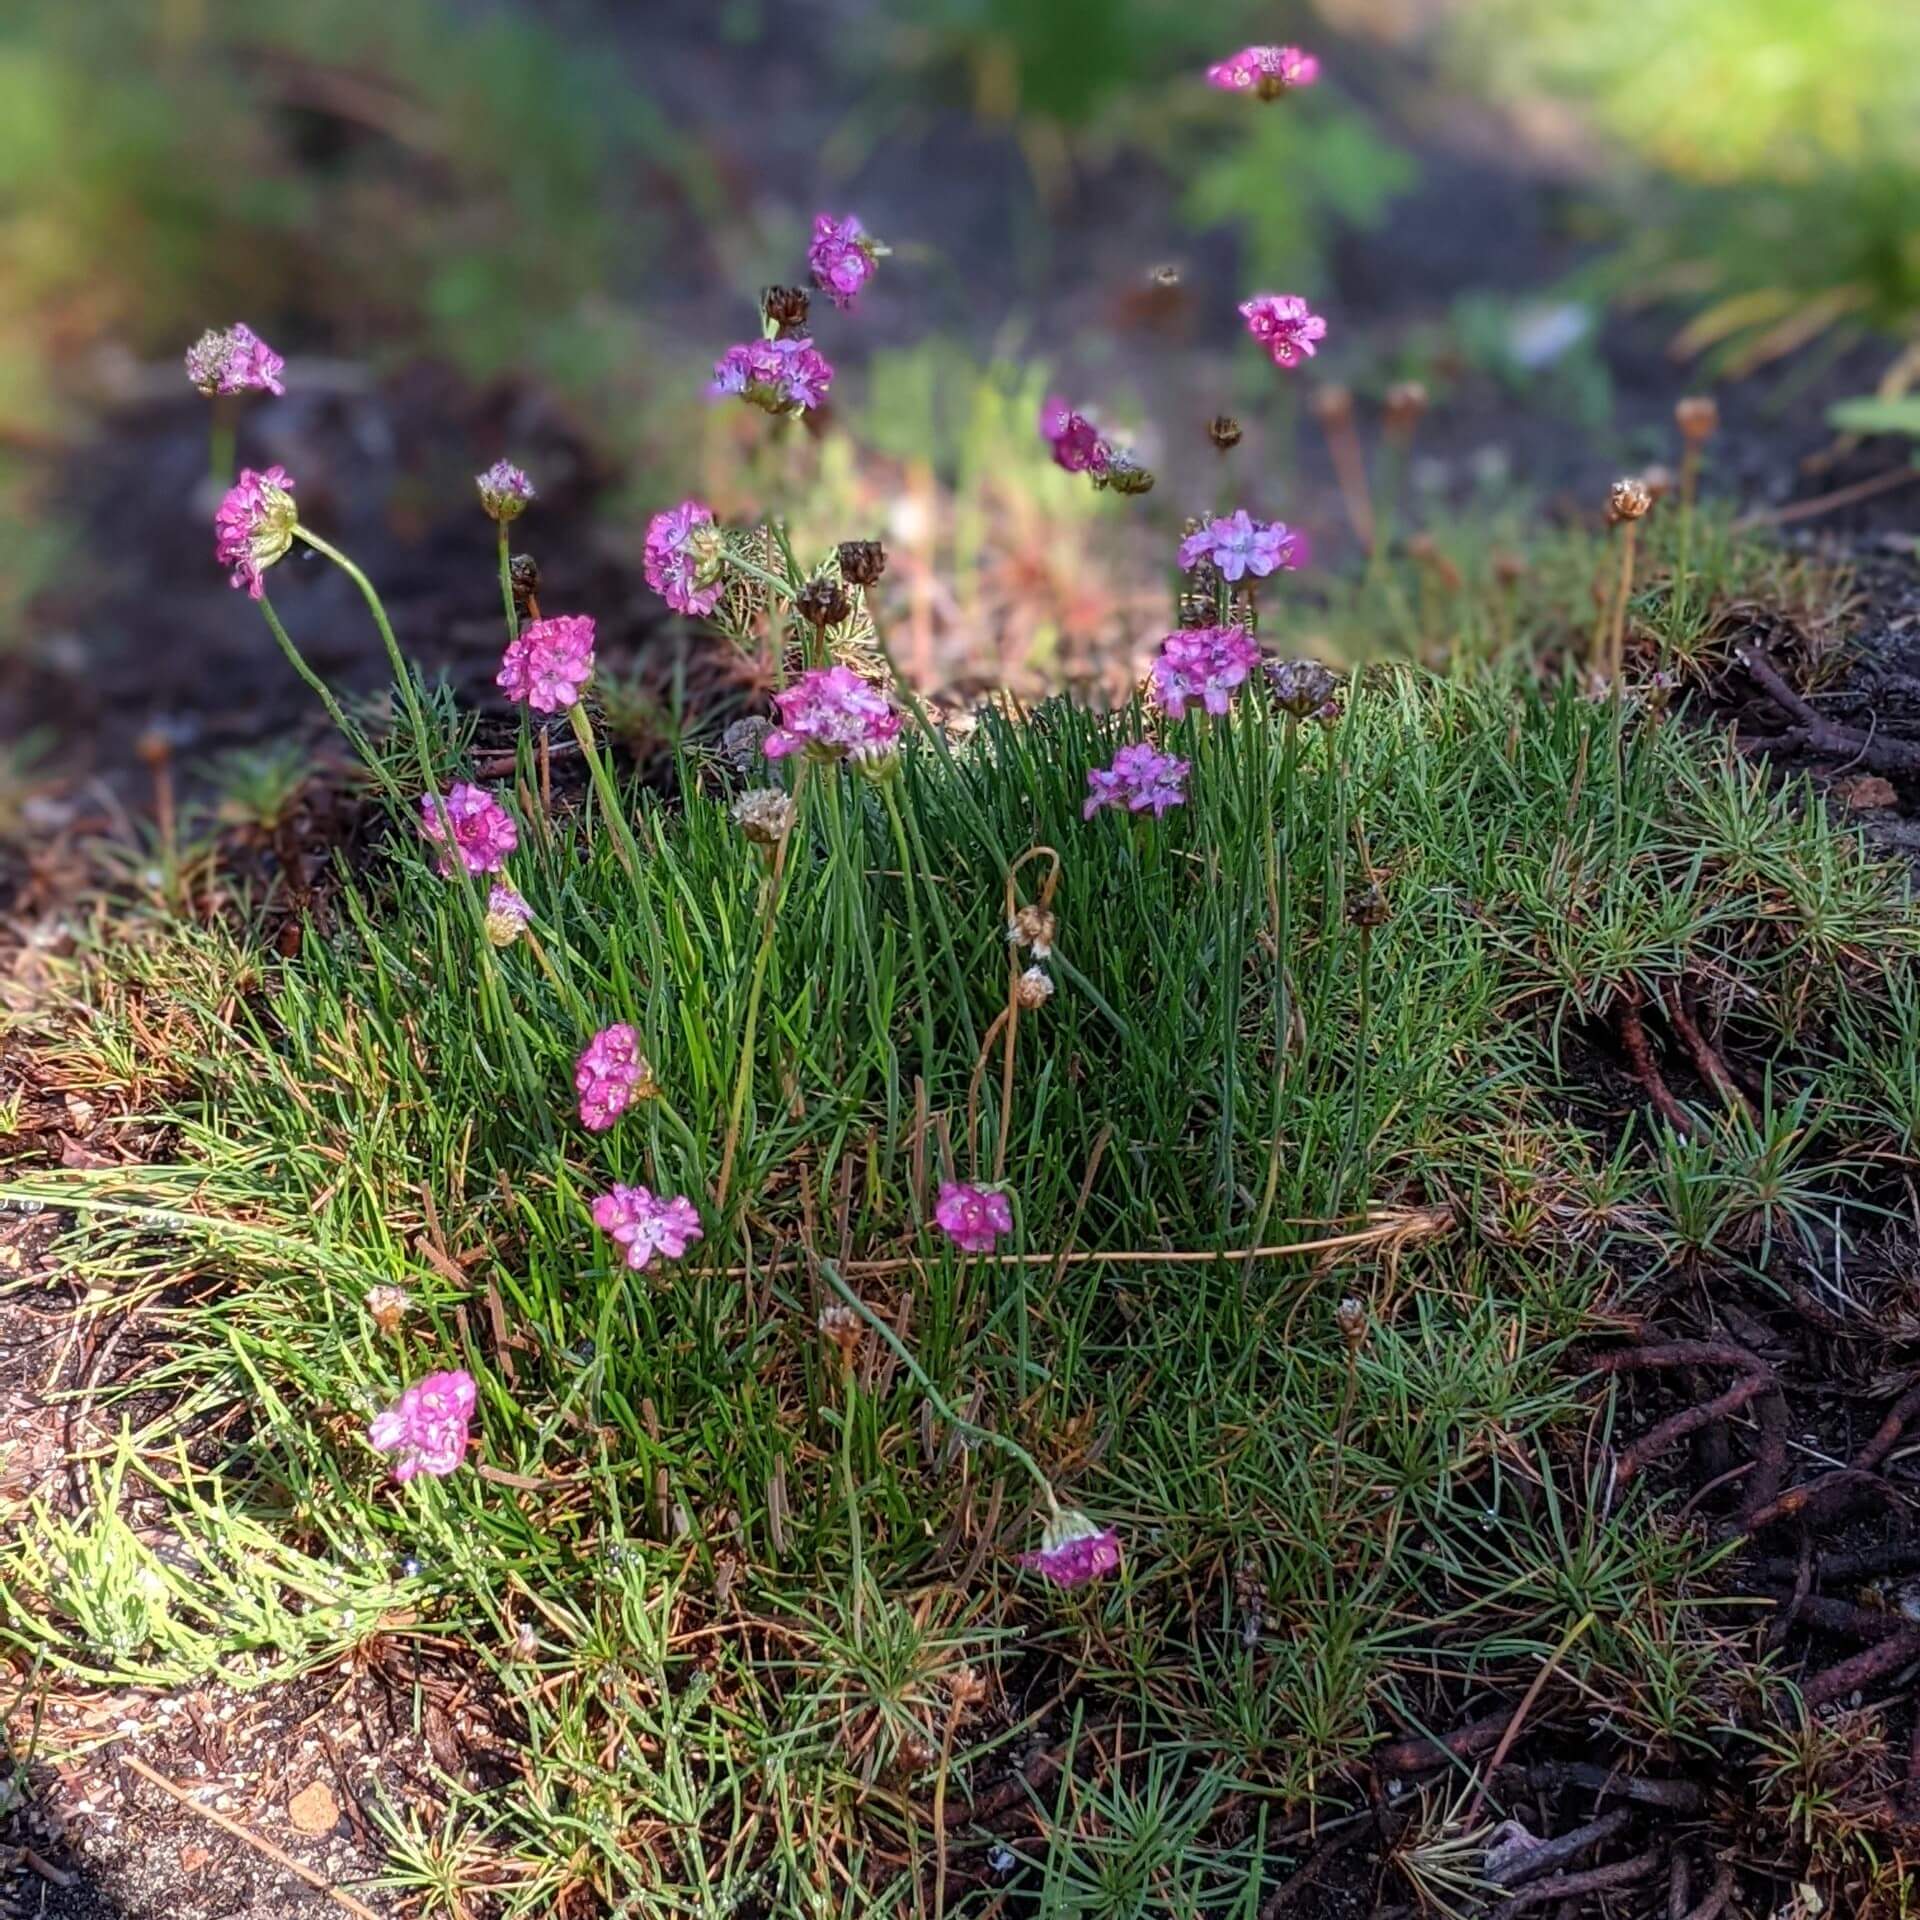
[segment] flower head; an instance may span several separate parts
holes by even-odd
[[[591,1132],[606,1132],[634,1100],[649,1098],[657,1091],[650,1067],[640,1050],[637,1035],[629,1024],[617,1023],[596,1033],[577,1059],[574,1078],[582,1124]]]
[[[1222,90],[1254,93],[1263,100],[1273,101],[1292,89],[1313,85],[1319,77],[1319,60],[1293,46],[1250,46],[1207,70],[1208,84]]]
[[[794,816],[794,802],[789,794],[777,787],[751,788],[737,797],[730,808],[732,818],[747,839],[758,846],[771,847],[777,845],[790,830]]]
[[[851,309],[863,287],[876,271],[878,257],[887,250],[869,236],[856,216],[849,215],[837,220],[827,213],[816,216],[808,258],[813,283],[841,309]]]
[[[1064,1588],[1076,1587],[1118,1569],[1121,1557],[1118,1537],[1113,1529],[1100,1527],[1079,1510],[1055,1508],[1045,1527],[1040,1549],[1020,1555],[1021,1566]]]
[[[1167,635],[1151,669],[1155,703],[1176,720],[1184,716],[1188,703],[1197,698],[1209,713],[1220,716],[1229,710],[1234,690],[1244,683],[1260,658],[1258,646],[1243,627],[1231,626],[1180,630]]]
[[[1030,949],[1036,961],[1049,958],[1058,929],[1057,918],[1051,910],[1036,903],[1030,903],[1017,909],[1007,924],[1007,937],[1009,944]]]
[[[186,352],[185,363],[189,381],[206,396],[254,391],[283,395],[284,360],[242,322],[225,330],[209,329]]]
[[[794,685],[774,697],[781,723],[767,736],[764,750],[768,758],[780,758],[803,749],[816,759],[836,759],[849,753],[857,760],[876,759],[894,751],[903,718],[885,693],[844,665],[804,672]]]
[[[1051,395],[1044,401],[1040,415],[1040,431],[1051,447],[1055,463],[1067,472],[1105,473],[1111,462],[1112,450],[1089,419],[1072,409],[1065,400]]]
[[[837,558],[842,579],[851,586],[866,588],[876,585],[885,571],[887,557],[884,545],[879,540],[855,540],[838,543]]]
[[[511,886],[496,884],[490,889],[484,925],[487,938],[493,946],[503,948],[512,946],[526,927],[531,916],[527,903]]]
[[[1335,699],[1339,684],[1335,676],[1319,662],[1307,659],[1284,661],[1268,660],[1265,669],[1271,695],[1276,705],[1297,719],[1319,712]]]
[[[1011,1231],[1013,1224],[1010,1202],[1003,1191],[965,1183],[942,1182],[935,1207],[935,1221],[953,1244],[969,1253],[990,1253],[999,1237]]]
[[[1609,524],[1635,521],[1644,517],[1651,509],[1653,502],[1652,492],[1640,478],[1627,478],[1613,482],[1609,492],[1607,515]]]
[[[362,1301],[381,1333],[391,1334],[398,1331],[412,1305],[411,1297],[403,1288],[387,1283],[380,1283],[369,1287]]]
[[[676,507],[653,514],[645,536],[643,563],[647,581],[676,611],[699,617],[709,615],[724,595],[724,546],[712,510],[698,500],[686,499]]]
[[[476,476],[476,484],[483,509],[494,521],[506,523],[518,518],[535,496],[535,490],[525,472],[503,459],[496,462],[484,472]]]
[[[768,337],[804,337],[810,308],[810,297],[804,288],[781,285],[770,285],[763,289],[760,303],[763,325]]]
[[[694,1205],[686,1197],[657,1198],[647,1187],[615,1185],[610,1192],[595,1199],[591,1208],[595,1223],[625,1250],[626,1265],[637,1271],[645,1271],[657,1253],[672,1261],[683,1257],[689,1244],[704,1237]]]
[[[1262,579],[1277,570],[1295,570],[1305,562],[1307,551],[1306,537],[1279,521],[1265,522],[1254,520],[1243,507],[1230,516],[1212,518],[1183,540],[1178,552],[1181,569],[1190,570],[1204,561],[1210,562],[1226,582],[1237,582],[1249,574]]]
[[[1018,977],[1014,989],[1014,999],[1021,1009],[1031,1011],[1038,1009],[1051,999],[1055,990],[1051,977],[1042,966],[1034,965],[1024,970]]]
[[[297,518],[292,478],[277,464],[261,472],[244,468],[215,513],[216,561],[230,569],[230,584],[258,599],[264,595],[263,571],[283,558],[292,545]]]
[[[517,828],[511,814],[491,793],[471,783],[461,782],[453,785],[442,803],[432,792],[421,796],[422,836],[443,848],[436,867],[443,878],[453,873],[450,854],[445,850],[446,826],[451,825],[454,846],[469,874],[497,873],[517,846]]]
[[[709,391],[716,395],[736,395],[772,414],[801,413],[820,405],[833,381],[834,368],[808,338],[784,336],[770,340],[763,339],[731,346],[716,364]]]
[[[465,1369],[433,1373],[405,1390],[397,1402],[372,1420],[367,1436],[375,1451],[398,1454],[393,1469],[393,1480],[404,1484],[422,1472],[439,1478],[451,1474],[463,1460],[469,1443],[469,1423],[477,1401],[476,1383]]]
[[[1108,768],[1088,771],[1089,797],[1083,806],[1083,818],[1089,818],[1106,806],[1124,806],[1133,812],[1151,811],[1157,817],[1170,807],[1185,803],[1183,784],[1191,763],[1160,751],[1144,740],[1121,748]]]
[[[1261,343],[1276,366],[1286,370],[1315,355],[1317,344],[1327,333],[1327,320],[1311,311],[1303,297],[1289,294],[1259,294],[1240,304],[1239,310],[1252,336]]]
[[[506,648],[496,682],[509,696],[542,713],[561,712],[577,704],[594,669],[595,624],[590,616],[563,615],[545,618],[528,624]]]

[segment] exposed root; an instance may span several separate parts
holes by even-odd
[[[1667,1086],[1653,1058],[1639,1010],[1640,995],[1637,987],[1629,986],[1620,999],[1617,1018],[1622,1044],[1632,1071],[1659,1114],[1681,1135],[1690,1137],[1695,1130],[1695,1122]]]

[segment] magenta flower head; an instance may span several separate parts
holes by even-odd
[[[298,515],[289,474],[277,465],[260,472],[246,468],[225,495],[215,513],[216,561],[230,569],[230,584],[236,589],[244,588],[256,601],[264,595],[263,571],[283,558],[292,545]]]
[[[649,584],[676,610],[699,618],[710,614],[724,595],[724,543],[711,509],[695,499],[652,515],[645,535],[644,570]]]
[[[1000,1190],[965,1183],[942,1182],[935,1207],[935,1221],[953,1244],[968,1253],[991,1253],[999,1237],[1012,1231],[1013,1221],[1009,1198]]]
[[[466,1370],[451,1370],[433,1373],[405,1390],[396,1403],[373,1419],[367,1435],[375,1451],[397,1454],[392,1479],[404,1484],[422,1472],[439,1478],[452,1474],[460,1464],[469,1446],[469,1423],[477,1401],[476,1383]]]
[[[1234,691],[1246,681],[1260,660],[1259,647],[1243,627],[1183,629],[1167,635],[1151,669],[1154,702],[1175,719],[1183,717],[1189,703],[1197,698],[1209,714],[1224,715],[1230,707]]]
[[[1297,295],[1259,294],[1240,304],[1239,310],[1254,338],[1261,343],[1276,366],[1288,370],[1316,354],[1317,344],[1327,333],[1327,320],[1311,311],[1305,299]]]
[[[774,696],[781,723],[766,736],[764,753],[773,760],[804,750],[812,759],[835,760],[849,754],[857,761],[878,761],[895,752],[903,718],[885,693],[843,665],[803,672],[793,686]]]
[[[682,1257],[690,1244],[703,1238],[703,1231],[694,1205],[686,1197],[658,1198],[644,1186],[615,1185],[609,1193],[596,1198],[591,1206],[595,1223],[624,1249],[626,1264],[635,1271],[646,1271],[656,1254],[673,1261]]]
[[[858,218],[851,215],[839,219],[825,213],[816,216],[808,258],[813,284],[828,295],[838,309],[852,309],[862,288],[877,270],[877,260],[889,250],[868,235]]]
[[[496,682],[508,696],[542,713],[561,712],[577,704],[594,669],[595,622],[589,616],[560,615],[529,623],[506,648]]]
[[[617,1023],[596,1033],[577,1060],[574,1078],[582,1125],[592,1132],[608,1131],[633,1100],[649,1098],[656,1090],[650,1066],[640,1051],[637,1035],[629,1024]]]
[[[1213,87],[1227,91],[1252,92],[1265,101],[1276,100],[1292,89],[1314,85],[1319,76],[1319,61],[1313,56],[1293,46],[1251,46],[1207,70],[1207,80]]]
[[[501,459],[476,477],[476,484],[483,510],[494,520],[503,524],[516,520],[535,497],[533,485],[524,471]]]
[[[1254,521],[1244,508],[1230,516],[1213,518],[1184,540],[1179,549],[1179,565],[1185,571],[1209,560],[1226,582],[1237,582],[1247,575],[1263,578],[1278,570],[1297,570],[1307,559],[1306,537],[1280,522]]]
[[[731,346],[716,364],[709,391],[716,395],[737,395],[771,414],[801,414],[821,404],[831,385],[835,370],[809,339],[789,336]]]
[[[1055,463],[1067,472],[1090,472],[1098,475],[1107,472],[1112,460],[1111,448],[1091,422],[1058,396],[1050,396],[1044,401],[1040,415],[1040,432],[1051,448]]]
[[[1083,818],[1089,819],[1102,808],[1122,806],[1134,812],[1150,811],[1156,816],[1185,801],[1184,782],[1190,762],[1158,751],[1149,742],[1136,742],[1119,749],[1110,767],[1088,771],[1089,797],[1083,805]]]
[[[499,872],[517,845],[517,828],[511,814],[491,793],[469,782],[454,783],[444,800],[444,811],[452,829],[454,847],[468,873],[481,874]],[[437,860],[437,870],[444,879],[454,873],[450,855],[445,849],[446,830],[441,817],[442,805],[432,793],[421,795],[422,836],[443,849]]]
[[[1121,1557],[1118,1536],[1112,1528],[1102,1528],[1078,1510],[1055,1508],[1043,1532],[1041,1548],[1020,1555],[1020,1566],[1065,1589],[1079,1586],[1117,1570]]]
[[[283,395],[284,360],[243,323],[224,330],[209,329],[186,351],[185,362],[188,379],[203,394],[210,397],[252,391]]]

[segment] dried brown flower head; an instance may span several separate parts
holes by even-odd
[[[841,542],[836,551],[842,579],[851,585],[867,588],[877,584],[885,570],[887,558],[884,546],[878,539]]]
[[[1022,972],[1015,983],[1014,998],[1017,1007],[1027,1011],[1036,1010],[1050,1000],[1055,990],[1050,975],[1041,966],[1033,965]]]
[[[1214,447],[1224,454],[1239,444],[1243,436],[1241,424],[1232,415],[1221,414],[1214,417],[1207,425],[1207,435]]]
[[[1366,930],[1374,929],[1386,923],[1390,913],[1387,897],[1378,882],[1370,882],[1349,893],[1346,904],[1346,916],[1350,924]]]
[[[1608,524],[1636,521],[1646,516],[1653,503],[1653,497],[1645,482],[1637,478],[1626,478],[1614,482],[1608,493]]]
[[[1409,433],[1429,407],[1429,394],[1423,383],[1409,380],[1395,383],[1389,386],[1384,397],[1383,410],[1384,423],[1391,432]]]
[[[383,1333],[392,1334],[399,1330],[412,1304],[410,1295],[402,1288],[389,1284],[378,1284],[369,1288],[364,1298],[364,1304],[376,1327]]]
[[[842,1368],[851,1368],[858,1356],[866,1337],[867,1329],[860,1315],[852,1308],[843,1304],[830,1304],[821,1311],[818,1322],[818,1329],[824,1341],[838,1352]]]
[[[1513,586],[1528,575],[1529,566],[1523,557],[1504,550],[1493,557],[1492,566],[1495,579],[1503,586]]]
[[[790,795],[780,788],[753,788],[741,794],[731,805],[731,816],[746,838],[757,845],[768,847],[776,846],[790,830],[794,814],[794,804]]]
[[[1366,1338],[1368,1315],[1365,1303],[1355,1296],[1341,1298],[1335,1309],[1335,1320],[1342,1337],[1350,1350],[1357,1350]]]
[[[1035,903],[1019,907],[1009,924],[1007,937],[1010,943],[1018,947],[1030,949],[1037,960],[1049,957],[1057,931],[1057,918],[1051,911]]]
[[[1717,401],[1709,396],[1687,396],[1678,401],[1675,408],[1675,420],[1684,441],[1693,448],[1702,445],[1717,433],[1720,423]]]
[[[1317,387],[1313,390],[1309,404],[1314,417],[1324,428],[1343,427],[1351,422],[1354,410],[1353,397],[1350,390],[1343,385],[1328,383]]]
[[[1337,693],[1338,681],[1329,670],[1315,660],[1268,661],[1266,671],[1272,697],[1277,705],[1295,718],[1303,718],[1327,705]]]
[[[516,612],[522,619],[528,616],[531,602],[538,594],[540,586],[540,569],[534,557],[525,553],[512,556],[509,563],[509,576]]]
[[[851,617],[853,606],[851,595],[841,582],[824,576],[818,576],[802,587],[793,604],[801,617],[820,630],[842,623]]]
[[[761,300],[761,309],[765,322],[774,328],[779,337],[801,337],[805,334],[810,308],[810,295],[805,289],[781,285],[771,285],[764,289]]]

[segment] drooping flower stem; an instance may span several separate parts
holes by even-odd
[[[348,717],[325,681],[311,668],[286,630],[268,596],[262,591],[258,604],[281,650],[300,678],[319,699],[332,722],[395,803],[404,805],[404,797],[389,768],[375,752],[361,729]]]
[[[639,872],[639,851],[609,772],[595,742],[592,727],[582,703],[576,702],[568,708],[567,716],[585,761],[598,799],[621,860],[630,880],[637,880]]]

